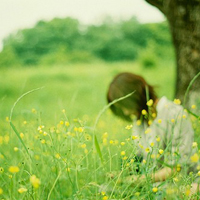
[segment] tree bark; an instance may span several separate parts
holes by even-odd
[[[175,97],[180,99],[183,101],[188,86],[190,82],[199,71],[200,73],[200,0],[145,0],[149,3],[157,7],[166,17],[169,23],[176,54],[177,71],[176,88],[176,92]],[[200,103],[200,77],[198,77],[192,86],[187,99],[186,98],[186,102],[187,108],[193,104]]]

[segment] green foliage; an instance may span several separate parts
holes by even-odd
[[[6,47],[8,46],[6,46],[3,51],[3,52],[0,53],[0,67],[9,67],[15,65],[15,66],[19,66],[21,64],[12,47],[10,46]]]
[[[82,26],[77,19],[67,18],[62,19],[56,18],[48,22],[44,21],[40,21],[32,28],[20,30],[15,34],[12,34],[4,40],[4,46],[3,50],[0,54],[1,62],[1,66],[20,65],[37,65],[41,64],[48,65],[73,63],[74,62],[91,62],[95,60],[114,61],[129,61],[141,58],[140,54],[148,49],[150,40],[155,47],[153,53],[157,59],[164,59],[173,57],[172,47],[168,27],[166,23],[167,22],[151,24],[140,24],[134,17],[126,21],[121,21],[115,22],[110,18],[105,20],[99,25]],[[145,66],[154,64],[151,59],[142,58]]]

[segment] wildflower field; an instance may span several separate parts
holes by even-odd
[[[194,150],[190,160],[197,165],[197,172],[188,174],[184,173],[183,167],[177,163],[175,174],[163,183],[152,184],[148,175],[155,170],[153,163],[158,161],[166,153],[161,149],[156,149],[155,144],[151,145],[146,151],[149,155],[147,160],[137,160],[137,148],[143,147],[133,145],[133,141],[138,139],[137,135],[132,135],[132,124],[123,121],[115,117],[106,106],[106,94],[108,86],[114,75],[125,70],[142,75],[150,84],[155,85],[159,97],[164,95],[172,100],[174,89],[175,72],[174,68],[163,64],[155,69],[143,69],[134,63],[95,63],[93,64],[76,64],[71,66],[39,67],[0,69],[0,199],[9,200],[63,200],[72,199],[77,200],[81,199],[85,200],[130,199],[199,199],[198,193],[191,195],[190,184],[200,176],[199,145],[200,124],[198,118],[199,108],[195,104],[191,109],[196,116],[191,116],[195,132],[195,141],[191,147]],[[138,180],[130,182],[123,181],[129,174],[146,175],[145,183],[141,184]],[[158,123],[162,123],[161,119]],[[159,136],[157,142],[159,143]]]

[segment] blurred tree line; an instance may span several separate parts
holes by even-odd
[[[73,62],[91,62],[100,60],[109,61],[124,61],[139,60],[145,67],[151,67],[155,65],[158,60],[163,60],[172,59],[174,55],[171,39],[167,22],[158,23],[140,24],[135,17],[125,21],[119,21],[117,22],[108,17],[99,25],[93,25],[83,26],[78,20],[70,18],[61,19],[57,18],[50,21],[40,21],[32,28],[20,30],[16,33],[13,33],[3,40],[3,49],[0,55],[0,66],[17,66],[21,65],[25,66],[30,65],[44,65],[65,64]]]

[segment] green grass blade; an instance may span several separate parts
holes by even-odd
[[[95,134],[94,137],[94,141],[96,150],[100,158],[102,163],[103,163],[103,158],[100,147],[98,140]]]
[[[12,118],[13,111],[17,103],[25,96],[31,93],[44,88],[45,87],[40,87],[42,88],[37,88],[29,91],[20,96],[13,105],[12,109],[11,107],[10,118],[10,122]]]
[[[125,99],[129,97],[135,93],[135,91],[131,92],[133,93],[130,93],[127,95],[114,100],[114,101],[111,102],[102,109],[99,113],[97,117],[93,128],[95,132],[96,127],[101,116],[110,106],[116,103]]]
[[[113,101],[104,107],[99,113],[97,117],[93,128],[94,132],[95,132],[96,128],[97,125],[100,118],[105,111],[112,105],[129,97],[135,93],[135,91],[133,91],[133,92],[127,95],[117,99]],[[95,134],[95,133],[92,134],[94,134],[93,138],[94,136],[94,142],[96,150],[102,162],[103,162],[103,159],[99,143],[97,138]]]
[[[43,89],[43,87],[39,88],[37,88],[29,91],[20,96],[13,105],[11,109],[10,116],[10,125],[13,130],[22,144],[30,158],[31,158],[31,157],[25,144],[21,138],[19,133],[12,122],[12,117],[13,111],[17,103],[25,96],[29,94],[38,90]]]
[[[15,133],[22,144],[30,158],[31,158],[31,157],[25,144],[21,138],[19,133],[11,121],[10,120],[10,125]]]
[[[196,118],[200,120],[200,116],[197,115],[189,110],[187,110],[188,112],[189,113],[195,117]]]

